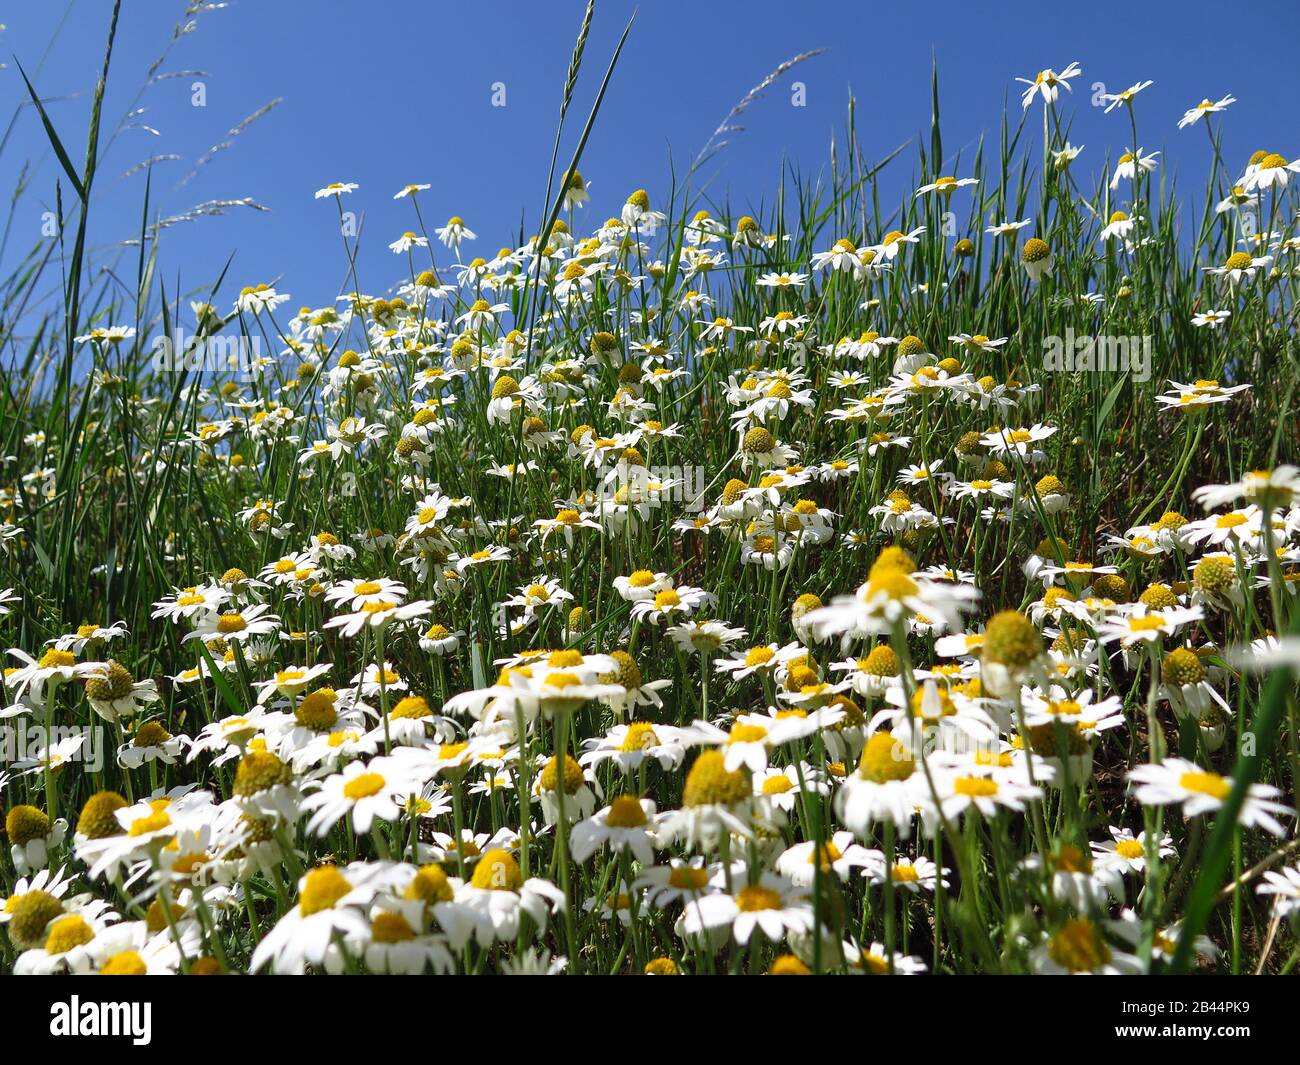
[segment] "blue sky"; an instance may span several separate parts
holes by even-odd
[[[299,304],[323,305],[344,287],[345,265],[332,203],[313,201],[312,191],[334,180],[359,182],[347,206],[366,213],[359,269],[363,289],[379,293],[400,278],[402,263],[385,245],[412,226],[409,205],[391,197],[407,181],[433,184],[422,200],[431,227],[458,213],[481,237],[472,251],[488,255],[538,226],[559,98],[585,0],[500,0],[493,4],[244,0],[202,15],[160,69],[205,72],[163,80],[136,95],[185,10],[182,1],[125,0],[105,109],[105,139],[131,107],[144,107],[136,121],[159,130],[123,129],[108,143],[94,194],[92,234],[101,263],[112,263],[114,243],[138,230],[145,175],[120,176],[150,155],[182,156],[154,167],[155,209],[169,215],[209,199],[253,198],[271,211],[238,210],[167,230],[160,251],[169,286],[206,284],[235,256],[221,305],[227,307],[237,286],[274,279]],[[591,223],[610,216],[635,187],[662,195],[672,162],[682,171],[734,103],[778,63],[805,49],[830,49],[784,77],[744,116],[745,129],[708,169],[710,194],[743,209],[770,200],[785,159],[811,177],[826,169],[831,134],[842,134],[850,87],[858,99],[858,133],[870,160],[928,132],[930,60],[938,61],[945,150],[970,149],[986,134],[994,147],[1004,103],[1019,117],[1018,76],[1079,60],[1084,72],[1067,104],[1082,175],[1099,174],[1105,158],[1129,147],[1128,117],[1089,104],[1097,81],[1113,92],[1148,77],[1156,83],[1138,99],[1139,137],[1187,191],[1202,189],[1210,152],[1203,129],[1176,130],[1178,116],[1202,98],[1234,93],[1239,101],[1223,117],[1225,157],[1235,166],[1259,147],[1295,158],[1300,84],[1282,62],[1254,60],[1300,32],[1300,5],[1280,5],[1265,16],[1228,16],[1221,5],[1184,0],[1123,5],[938,2],[918,4],[749,0],[643,2],[581,167],[592,186]],[[13,213],[3,261],[7,268],[36,241],[60,171],[18,76],[14,56],[25,66],[74,158],[79,160],[110,7],[108,0],[45,0],[5,6],[0,44],[0,123],[17,115],[0,158],[0,184],[12,190],[24,160],[36,166],[33,182]],[[601,0],[597,10],[562,160],[566,160],[618,35],[635,6],[628,0]],[[196,160],[239,121],[276,97],[284,101],[182,185]],[[909,148],[882,178],[882,195],[912,188],[915,151]],[[793,81],[805,83],[806,107],[791,106]],[[505,83],[506,107],[491,106],[494,82]],[[192,107],[193,82],[205,84],[206,107]]]

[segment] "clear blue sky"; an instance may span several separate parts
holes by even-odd
[[[213,278],[232,252],[234,264],[220,304],[228,308],[235,286],[276,279],[298,304],[324,305],[341,289],[345,267],[331,203],[313,201],[313,190],[335,180],[361,183],[347,206],[367,212],[359,275],[365,290],[379,292],[398,279],[403,264],[384,246],[411,226],[408,205],[391,197],[406,182],[430,182],[423,201],[430,226],[458,213],[481,236],[472,251],[488,255],[537,228],[559,97],[584,0],[498,0],[488,3],[232,0],[228,8],[203,13],[160,69],[207,72],[158,82],[137,98],[149,65],[166,45],[185,10],[182,1],[125,0],[105,111],[106,137],[132,105],[145,108],[136,121],[159,130],[124,129],[107,149],[95,192],[93,238],[101,254],[138,229],[145,175],[119,176],[149,155],[178,154],[154,169],[155,207],[169,215],[206,200],[251,197],[273,209],[268,214],[242,210],[173,228],[163,236],[162,259],[168,278],[194,285]],[[766,0],[649,0],[643,3],[581,167],[592,186],[591,222],[615,213],[628,193],[641,185],[661,195],[672,159],[683,169],[732,105],[779,62],[805,49],[830,49],[783,78],[744,118],[746,128],[711,168],[710,193],[743,208],[770,198],[784,157],[812,176],[827,166],[829,137],[842,129],[850,86],[859,99],[859,137],[873,158],[928,130],[931,57],[938,61],[945,149],[971,149],[983,133],[995,144],[1004,101],[1019,116],[1017,76],[1079,60],[1084,71],[1067,103],[1083,176],[1099,173],[1105,156],[1128,148],[1128,118],[1089,105],[1093,82],[1116,91],[1147,77],[1156,83],[1139,98],[1139,137],[1188,190],[1202,186],[1209,150],[1203,129],[1176,130],[1178,116],[1204,97],[1238,96],[1223,121],[1225,155],[1235,166],[1257,148],[1300,155],[1300,84],[1277,50],[1300,38],[1300,6],[1290,0],[1258,14],[1193,0],[1129,4],[782,2]],[[0,7],[0,124],[17,115],[0,158],[0,184],[11,190],[24,159],[35,163],[35,178],[11,219],[5,265],[36,241],[60,171],[18,77],[14,56],[23,63],[78,162],[111,3],[106,0],[27,0]],[[618,35],[635,5],[628,0],[599,0],[572,120],[576,136]],[[195,161],[240,120],[277,96],[284,100],[180,188]],[[888,170],[882,190],[911,188],[916,153],[910,150]],[[194,80],[206,82],[206,108],[190,106]],[[790,106],[793,80],[806,84],[806,108]],[[507,107],[491,106],[491,85],[506,85]]]

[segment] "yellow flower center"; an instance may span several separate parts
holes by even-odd
[[[729,743],[760,743],[767,737],[767,730],[762,725],[738,723],[731,728],[728,739]]]
[[[987,777],[958,777],[953,784],[954,793],[972,798],[991,797],[997,794],[999,789],[996,781]]]
[[[42,669],[55,668],[65,668],[74,666],[76,662],[75,656],[72,652],[50,648],[42,656],[38,663],[38,667]]]
[[[105,959],[100,969],[101,975],[126,975],[139,976],[147,974],[147,965],[136,951],[128,950],[111,955]]]
[[[484,854],[477,864],[471,879],[472,886],[485,890],[517,891],[522,885],[522,875],[518,865],[513,856],[503,849],[493,849]]]
[[[858,773],[861,778],[878,784],[909,779],[915,770],[915,761],[907,748],[887,732],[879,732],[872,735],[864,746]]]
[[[372,920],[372,938],[374,942],[390,944],[409,941],[415,938],[415,932],[403,915],[389,911],[379,911]]]
[[[606,823],[609,827],[620,828],[634,828],[643,826],[648,822],[641,804],[635,797],[625,795],[617,797],[611,804],[609,812],[606,817]]]
[[[1131,839],[1117,840],[1116,847],[1116,853],[1125,859],[1132,860],[1143,857],[1144,853],[1144,847],[1142,843],[1136,840]]]
[[[1111,951],[1104,942],[1096,925],[1087,919],[1077,918],[1067,922],[1050,941],[1048,947],[1049,956],[1058,964],[1072,973],[1093,971],[1108,962],[1111,957]]]
[[[411,900],[418,900],[426,902],[442,902],[451,901],[453,894],[446,872],[437,865],[422,866],[404,892],[404,897]]]
[[[738,909],[742,912],[754,912],[779,909],[782,902],[780,894],[774,890],[758,885],[750,885],[740,889],[735,898]]]
[[[343,795],[350,800],[355,801],[378,794],[385,785],[385,779],[381,774],[372,772],[362,773],[348,781],[343,788]]]
[[[619,749],[623,752],[633,752],[643,750],[658,745],[659,740],[652,726],[646,722],[633,722],[628,727]]]
[[[49,955],[64,954],[95,939],[95,932],[87,922],[80,915],[72,914],[55,920],[49,927],[44,948]]]
[[[172,822],[166,810],[169,800],[156,800],[152,805],[152,813],[140,817],[134,820],[129,827],[128,835],[136,837],[160,831],[170,826]]]
[[[305,917],[332,907],[352,890],[352,885],[335,866],[328,865],[312,869],[306,875],[299,902],[300,914]]]
[[[1218,774],[1207,772],[1189,772],[1181,775],[1179,779],[1180,786],[1188,791],[1206,795],[1221,801],[1227,798],[1231,790],[1232,784],[1230,780]]]
[[[5,830],[11,844],[21,847],[32,841],[45,838],[49,834],[51,825],[49,818],[42,810],[30,805],[17,805],[11,808],[4,822]]]
[[[919,588],[915,581],[901,569],[892,567],[874,568],[868,579],[867,597],[873,598],[879,594],[896,601],[917,595]]]
[[[707,869],[693,866],[677,866],[672,869],[669,878],[669,885],[678,890],[699,891],[707,885],[709,877]]]

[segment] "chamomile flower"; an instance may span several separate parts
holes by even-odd
[[[694,737],[680,728],[665,724],[657,724],[646,721],[634,721],[629,723],[616,725],[603,737],[594,737],[583,742],[588,749],[578,758],[581,765],[594,767],[610,760],[626,775],[636,772],[649,760],[657,761],[664,770],[679,768]]]
[[[752,837],[755,805],[750,771],[742,766],[734,771],[726,769],[724,753],[706,748],[697,756],[686,776],[681,807],[674,811],[665,811],[659,815],[657,823],[660,839],[666,842],[681,840],[688,846],[710,851],[716,849],[723,834]]]
[[[347,183],[333,182],[315,192],[314,198],[319,199],[331,197],[340,198],[344,195],[354,191],[360,186],[356,183]]]
[[[477,239],[477,234],[468,228],[459,216],[452,216],[444,226],[436,228],[435,232],[439,240],[446,246],[459,252],[460,244],[464,241],[471,241]]]
[[[1024,812],[1029,802],[1042,798],[1041,789],[1033,785],[997,777],[993,773],[949,771],[936,783],[939,795],[941,808],[945,816],[952,818],[968,812],[977,813],[986,818],[994,818],[1001,808],[1016,813]]]
[[[687,617],[714,600],[714,596],[700,588],[684,585],[660,588],[653,598],[636,600],[632,604],[632,618],[653,624]]]
[[[1111,839],[1090,843],[1094,866],[1098,869],[1113,869],[1125,874],[1145,875],[1147,854],[1147,837],[1145,832],[1134,833],[1129,829],[1113,826],[1107,826]],[[1171,857],[1176,853],[1172,845],[1172,839],[1168,834],[1159,838],[1155,851],[1161,860]]]
[[[407,231],[388,245],[390,250],[398,254],[403,254],[414,248],[428,248],[428,239],[413,232]]]
[[[764,872],[755,881],[739,886],[734,893],[720,892],[689,900],[676,925],[676,931],[682,938],[720,945],[719,938],[732,937],[738,944],[746,945],[756,932],[770,943],[780,943],[787,933],[807,933],[813,926],[813,910],[805,889],[799,888],[784,878]]]
[[[808,280],[808,275],[795,272],[789,273],[770,272],[760,275],[754,282],[758,287],[774,289],[800,289]]]
[[[335,937],[339,935],[363,940],[369,936],[370,926],[364,911],[376,892],[368,882],[374,876],[361,862],[343,869],[327,864],[310,870],[298,882],[298,902],[259,940],[250,962],[250,971],[256,971],[268,966],[277,974],[301,974],[308,965],[324,965],[336,949]]]
[[[217,612],[230,597],[230,593],[224,589],[215,586],[196,586],[178,590],[172,595],[154,604],[153,618],[166,618],[173,622],[192,620],[204,614]]]
[[[835,798],[836,812],[843,823],[860,838],[873,839],[877,826],[888,820],[903,837],[908,836],[919,805],[924,801],[925,773],[918,754],[911,743],[912,733],[908,730],[899,734],[882,731],[874,733],[867,739],[857,769],[847,774]]]
[[[1134,229],[1141,221],[1140,217],[1132,216],[1121,210],[1115,210],[1110,216],[1106,225],[1101,231],[1098,239],[1103,243],[1109,240],[1116,239],[1128,240]]]
[[[429,190],[432,186],[426,183],[414,183],[403,186],[393,197],[394,200],[417,196],[419,192],[425,191]]]
[[[155,681],[148,678],[138,681],[126,667],[111,658],[107,663],[98,663],[85,675],[85,691],[87,700],[98,715],[111,722],[135,716],[146,706],[160,700],[160,695]]]
[[[122,325],[104,327],[95,327],[86,334],[73,338],[77,344],[92,343],[99,345],[115,346],[136,336],[136,328]]]
[[[21,662],[21,666],[6,670],[4,681],[9,693],[16,697],[28,696],[33,703],[39,703],[44,700],[47,689],[55,689],[68,682],[85,678],[103,669],[105,664],[96,662],[78,662],[72,652],[51,647],[44,651],[39,659],[34,659],[19,648],[9,648],[9,655]]]
[[[655,840],[653,827],[656,811],[655,802],[629,795],[617,797],[607,806],[592,816],[574,825],[570,833],[570,845],[574,860],[584,862],[602,846],[608,845],[613,853],[629,852],[644,866],[652,865]]]
[[[464,906],[474,921],[474,937],[479,944],[486,947],[497,941],[513,941],[520,932],[522,918],[527,917],[535,930],[545,930],[549,914],[565,904],[565,894],[548,881],[540,878],[524,879],[514,856],[506,849],[496,848],[486,852],[475,865],[472,878],[456,891],[455,901]]]
[[[871,852],[855,842],[851,832],[841,831],[833,834],[820,847],[814,842],[802,842],[786,849],[775,861],[775,870],[798,888],[812,888],[815,878],[815,863],[820,860],[823,875],[833,875],[843,882],[847,881],[856,870],[868,870],[874,860]]]
[[[1207,310],[1193,315],[1191,320],[1193,325],[1199,328],[1207,328],[1215,330],[1226,324],[1231,318],[1232,314],[1231,310]]]
[[[392,601],[380,600],[365,604],[351,613],[341,614],[325,622],[325,629],[337,629],[344,638],[352,638],[365,630],[385,628],[395,623],[407,622],[427,617],[433,604],[425,599],[403,604]]]
[[[1049,68],[1039,71],[1032,80],[1019,77],[1015,79],[1028,87],[1022,93],[1022,102],[1024,109],[1028,109],[1035,99],[1041,97],[1045,105],[1054,105],[1057,101],[1061,87],[1071,92],[1070,80],[1082,74],[1082,69],[1077,62],[1071,61],[1062,71],[1057,72]]]
[[[304,798],[301,809],[311,814],[306,826],[308,831],[322,836],[327,834],[340,819],[348,818],[355,832],[364,835],[376,820],[390,822],[397,821],[405,808],[407,796],[419,790],[419,782],[410,765],[394,759],[379,757],[364,763],[359,760],[351,762],[340,772],[322,780],[318,789]]]
[[[328,674],[332,668],[327,662],[311,666],[290,666],[276,672],[273,677],[256,685],[257,703],[267,704],[273,696],[294,697],[305,693],[317,679]]]
[[[1258,190],[1270,189],[1275,186],[1280,189],[1285,188],[1292,174],[1300,173],[1300,160],[1289,161],[1278,153],[1266,154],[1257,164],[1250,167],[1240,183],[1247,193]]]
[[[797,643],[792,643],[781,646],[776,644],[760,645],[741,651],[737,651],[729,658],[715,660],[714,667],[716,671],[729,674],[734,680],[739,680],[758,672],[768,673],[776,670],[792,660],[805,654],[803,648]]]
[[[1116,190],[1122,180],[1136,181],[1139,174],[1145,174],[1154,171],[1157,166],[1159,151],[1144,155],[1140,147],[1134,150],[1126,151],[1119,156],[1110,185],[1112,191]]]
[[[1143,603],[1137,603],[1120,613],[1102,621],[1097,630],[1099,640],[1104,644],[1118,642],[1122,649],[1145,643],[1159,644],[1164,638],[1172,635],[1183,627],[1201,619],[1204,615],[1200,608],[1180,608],[1154,609]]]
[[[883,943],[876,941],[862,947],[847,942],[842,946],[846,965],[851,974],[870,975],[923,975],[927,970],[926,964],[918,957],[897,952],[889,952]]]
[[[1229,94],[1216,101],[1211,101],[1208,97],[1186,111],[1178,123],[1178,128],[1182,129],[1195,124],[1210,114],[1219,113],[1235,102],[1236,98]]]
[[[887,863],[882,852],[873,850],[864,852],[866,859],[863,875],[874,885],[878,886],[892,881],[896,889],[916,895],[934,892],[941,879],[944,887],[948,887],[947,875],[951,870],[945,868],[941,870],[933,861],[923,855],[914,858],[904,855],[897,856],[892,866]]]
[[[769,806],[788,814],[808,795],[820,796],[829,794],[830,789],[822,773],[806,763],[801,763],[783,768],[769,766],[752,776],[755,796]]]
[[[646,600],[652,600],[660,591],[672,587],[672,582],[666,573],[647,570],[636,570],[629,575],[615,577],[613,581],[614,588],[621,598],[630,603]]]
[[[245,608],[225,610],[221,613],[211,613],[199,616],[195,621],[193,631],[183,637],[185,641],[200,640],[209,645],[216,641],[228,643],[240,643],[278,632],[281,626],[280,616],[271,613],[268,604],[256,604]]]
[[[960,629],[962,614],[972,608],[979,593],[972,587],[942,582],[933,582],[902,567],[876,565],[867,580],[853,596],[837,597],[827,606],[810,613],[806,619],[813,632],[822,637],[838,634],[856,635],[891,632],[894,626],[913,615],[920,614],[953,629]]]
[[[1202,268],[1206,272],[1225,279],[1233,285],[1252,280],[1260,270],[1272,263],[1272,257],[1268,255],[1255,256],[1243,251],[1235,251],[1228,255],[1221,265]]]
[[[1132,85],[1118,93],[1101,93],[1101,100],[1106,101],[1107,105],[1104,113],[1109,113],[1121,105],[1131,107],[1133,101],[1138,94],[1152,84],[1152,80],[1146,80]]]
[[[1186,384],[1170,381],[1174,390],[1168,393],[1157,395],[1155,399],[1167,409],[1176,409],[1186,411],[1198,411],[1206,407],[1229,402],[1238,394],[1248,391],[1252,386],[1246,383],[1235,385],[1221,385],[1219,381],[1212,379],[1200,379]]]
[[[994,236],[1013,237],[1022,229],[1032,224],[1031,220],[1027,218],[1019,221],[1007,221],[990,224],[984,232]]]
[[[646,903],[650,908],[660,909],[704,895],[720,892],[725,878],[721,876],[722,868],[718,865],[709,866],[702,858],[689,859],[673,858],[666,865],[654,865],[647,867],[631,885],[631,890],[638,893],[645,892]]]
[[[74,911],[52,914],[44,929],[42,945],[23,951],[14,962],[13,971],[15,975],[87,974],[99,966],[101,950],[105,941],[99,937],[116,921],[118,915],[102,900],[94,899]]]
[[[746,631],[742,628],[731,627],[720,621],[687,619],[669,628],[665,632],[684,653],[711,656],[729,649],[733,644],[746,637]]]
[[[1181,758],[1166,758],[1161,764],[1140,765],[1128,772],[1135,799],[1144,805],[1181,805],[1186,818],[1218,812],[1235,786],[1232,778],[1202,769],[1194,763]],[[1239,822],[1245,827],[1259,827],[1277,836],[1285,835],[1286,829],[1278,818],[1294,816],[1294,810],[1278,801],[1281,791],[1270,785],[1255,783],[1249,785],[1239,815]]]
[[[956,178],[952,176],[943,176],[938,178],[933,182],[923,185],[915,192],[916,199],[926,194],[937,193],[945,196],[961,188],[978,184],[978,179],[972,178]]]
[[[7,812],[4,824],[10,847],[10,857],[19,876],[26,876],[32,872],[45,869],[49,862],[51,851],[60,847],[64,840],[68,825],[67,820],[60,818],[53,822],[45,812],[31,805],[21,804],[11,807]]]
[[[1272,896],[1274,912],[1278,917],[1285,919],[1300,911],[1300,868],[1293,866],[1286,866],[1278,870],[1268,870],[1263,873],[1262,881],[1256,888],[1257,895]]]
[[[1065,921],[1058,929],[1048,934],[1044,942],[1032,952],[1035,969],[1045,975],[1131,975],[1143,972],[1143,967],[1137,956],[1114,948],[1108,941],[1101,925],[1088,918],[1076,917]]]

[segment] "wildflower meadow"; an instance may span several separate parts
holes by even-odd
[[[335,182],[302,188],[344,285],[320,292],[232,270],[178,287],[168,231],[145,190],[127,258],[100,272],[87,234],[101,181],[102,107],[120,4],[100,3],[77,32],[108,35],[95,91],[55,111],[23,53],[2,73],[44,132],[57,228],[0,277],[0,807],[0,971],[33,974],[563,974],[567,975],[1288,974],[1300,963],[1300,702],[1299,162],[1294,138],[1236,158],[1221,143],[1237,113],[1271,108],[1250,80],[1170,115],[1140,78],[1100,100],[1110,143],[1071,144],[1072,110],[1088,106],[1089,76],[1065,53],[1004,71],[1008,104],[961,153],[943,136],[944,70],[913,106],[921,133],[901,150],[862,136],[863,101],[851,97],[825,158],[775,171],[764,206],[740,208],[698,180],[754,102],[816,61],[798,53],[744,95],[707,146],[658,187],[610,189],[587,153],[614,116],[605,95],[639,36],[635,18],[603,55],[589,40],[599,5],[576,6],[572,55],[554,56],[555,146],[545,200],[521,187],[522,229],[490,232],[404,163],[403,146],[340,138]],[[370,196],[404,211],[406,231],[380,233],[348,225]],[[1156,144],[1202,153],[1204,185],[1175,180]],[[350,156],[383,152],[390,187],[353,180]],[[360,242],[389,247],[384,273],[360,268]],[[214,18],[225,5],[190,3],[186,19]]]

